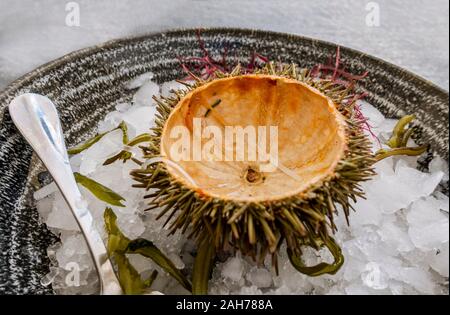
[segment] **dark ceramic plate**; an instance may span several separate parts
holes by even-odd
[[[0,293],[19,294],[43,294],[52,293],[50,288],[41,286],[40,279],[47,272],[49,262],[46,255],[46,247],[56,239],[39,220],[32,198],[32,192],[45,181],[40,164],[32,154],[31,149],[14,128],[6,107],[14,97],[25,92],[34,92],[46,95],[57,105],[63,124],[67,144],[73,145],[92,135],[98,122],[119,102],[129,100],[133,92],[124,89],[124,82],[142,73],[150,71],[155,72],[157,82],[169,81],[182,76],[177,56],[201,55],[195,30],[180,30],[112,41],[102,45],[74,52],[39,68],[16,81],[0,94]],[[343,59],[351,72],[360,73],[366,70],[371,74],[359,88],[369,93],[367,100],[391,118],[408,113],[416,113],[422,132],[422,138],[427,140],[435,151],[448,161],[448,115],[449,97],[447,92],[413,74],[381,60],[347,48],[341,48]],[[202,31],[202,36],[211,52],[218,53],[227,45],[233,58],[247,60],[252,51],[256,51],[274,60],[296,63],[303,67],[310,67],[325,60],[337,50],[334,44],[297,36],[270,32],[235,29],[210,29]]]

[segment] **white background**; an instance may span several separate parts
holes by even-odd
[[[366,22],[366,4],[371,1],[361,0],[185,0],[121,0],[77,0],[80,7],[80,27],[70,27],[65,24],[66,14],[65,8],[67,0],[0,0],[0,90],[20,76],[42,64],[77,49],[97,44],[114,38],[176,28],[221,26],[251,28],[293,33],[330,41],[367,52],[404,67],[430,80],[448,90],[449,80],[449,0],[378,0],[381,23],[379,27],[367,27]]]

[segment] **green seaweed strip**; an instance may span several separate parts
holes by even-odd
[[[314,277],[319,276],[325,274],[330,274],[334,275],[342,266],[344,262],[344,257],[342,254],[341,248],[337,245],[333,239],[329,237],[325,242],[325,245],[334,257],[334,263],[330,264],[322,262],[314,266],[305,266],[300,256],[295,255],[288,247],[287,253],[290,261],[294,268],[300,272],[309,276]]]
[[[150,134],[146,133],[143,134],[139,135],[134,138],[130,141],[129,140],[128,146],[133,146],[140,143],[145,142],[151,141],[152,137]]]
[[[108,235],[108,242],[107,247],[108,255],[113,258],[117,265],[119,282],[125,294],[140,294],[144,293],[145,289],[151,286],[151,285],[157,276],[158,272],[155,270],[147,280],[143,281],[142,280],[139,274],[131,264],[126,256],[126,250],[130,241],[120,230],[117,225],[117,217],[111,208],[107,207],[104,212],[104,217],[105,229]]]
[[[375,155],[375,160],[380,161],[391,156],[401,155],[414,156],[418,156],[422,154],[427,151],[428,145],[422,145],[424,146],[414,147],[404,147],[396,148],[389,150],[380,149]]]
[[[190,292],[192,291],[192,285],[185,277],[175,266],[170,259],[165,256],[153,243],[145,239],[135,239],[129,243],[125,252],[133,254],[140,254],[152,260],[181,284],[184,288]]]
[[[102,137],[108,133],[109,132],[105,132],[97,135],[83,143],[75,147],[70,149],[67,151],[69,155],[74,155],[80,153],[85,150],[92,146],[94,144],[98,142]]]
[[[393,130],[392,137],[388,140],[387,145],[392,148],[397,148],[401,146],[404,139],[405,129],[407,125],[415,119],[415,115],[405,115],[399,120]]]
[[[128,151],[124,150],[122,150],[117,154],[112,157],[107,159],[103,164],[104,165],[109,165],[113,163],[118,160],[123,160],[124,163],[132,157],[132,153]]]
[[[115,130],[120,129],[122,130],[123,136],[122,140],[124,144],[128,144],[128,129],[126,124],[123,120],[119,125],[119,126],[109,131],[102,133],[98,134],[92,138],[81,144],[75,147],[71,148],[67,151],[69,155],[74,155],[82,152],[90,147],[96,143],[104,136],[110,132]]]
[[[192,278],[192,293],[195,295],[208,295],[208,284],[214,263],[215,253],[214,245],[207,241],[203,241],[198,248],[197,255],[195,259]]]
[[[122,139],[123,144],[127,144],[129,142],[128,135],[128,129],[126,124],[123,120],[116,129],[121,129],[123,134]]]
[[[87,189],[95,196],[99,199],[109,204],[116,206],[125,207],[125,205],[121,202],[126,200],[125,199],[107,187],[77,172],[74,172],[74,176],[77,183],[81,185]]]
[[[139,274],[136,270],[131,264],[125,254],[119,252],[115,252],[111,255],[113,256],[118,268],[118,276],[122,289],[126,295],[132,295],[141,294],[145,291],[146,287],[145,283],[142,280]]]
[[[107,207],[104,212],[104,217],[105,229],[108,235],[108,240],[107,249],[109,253],[118,252],[125,252],[126,248],[127,248],[130,241],[120,230],[117,225],[117,217],[111,208]]]

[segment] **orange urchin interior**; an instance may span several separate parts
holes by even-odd
[[[181,99],[172,111],[164,126],[161,138],[161,155],[179,165],[190,178],[166,163],[169,173],[188,187],[208,196],[228,200],[255,202],[277,200],[301,194],[310,188],[333,176],[337,164],[344,154],[346,146],[345,119],[331,100],[314,88],[299,81],[279,76],[251,74],[213,80],[194,89]],[[243,161],[236,161],[236,152],[232,152],[234,161],[224,161],[226,149],[235,151],[236,140],[230,147],[222,137],[222,156],[215,155],[215,160],[208,160],[202,156],[201,160],[193,160],[194,118],[200,118],[202,133],[207,126],[214,126],[221,130],[224,137],[226,127],[252,127],[256,131],[261,126],[266,126],[266,143],[270,143],[268,134],[271,126],[276,126],[278,133],[278,165],[272,172],[260,171],[268,162],[250,160],[246,150]],[[181,127],[189,131],[190,148],[189,161],[180,160],[173,155],[171,149],[180,139],[180,134],[174,133],[176,127]],[[205,144],[213,138],[203,135],[198,143],[204,148]],[[256,148],[244,137],[247,150]],[[270,145],[266,151],[270,151]]]

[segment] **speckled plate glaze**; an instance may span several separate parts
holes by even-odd
[[[196,36],[196,30],[179,30],[111,41],[98,46],[77,51],[40,67],[14,82],[0,94],[0,294],[52,294],[51,288],[41,286],[40,279],[48,270],[49,261],[46,255],[46,248],[58,238],[51,234],[39,220],[37,211],[32,200],[33,191],[48,180],[40,164],[11,122],[7,106],[14,97],[25,92],[34,92],[46,95],[57,105],[63,124],[67,145],[73,145],[94,134],[97,123],[118,103],[129,100],[134,92],[124,89],[124,83],[139,74],[150,71],[154,72],[157,82],[163,82],[183,77],[176,56],[192,56],[201,54]],[[360,73],[366,70],[371,74],[358,88],[369,93],[368,101],[377,107],[387,116],[394,117],[410,113],[416,113],[423,139],[430,143],[433,149],[448,161],[448,119],[449,93],[407,71],[358,51],[342,48],[341,53],[344,61],[351,72]],[[325,60],[336,51],[336,45],[298,36],[262,31],[235,29],[208,29],[202,31],[202,37],[210,51],[217,54],[227,45],[232,59],[245,61],[254,50],[274,60],[296,63],[303,67],[310,67]]]

